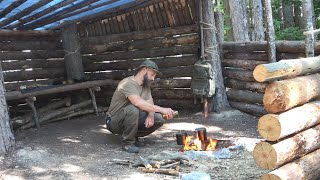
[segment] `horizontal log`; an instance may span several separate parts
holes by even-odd
[[[112,42],[116,42],[134,40],[148,39],[152,38],[161,37],[166,37],[175,35],[188,34],[192,34],[196,32],[197,32],[198,27],[195,25],[188,25],[190,26],[170,27],[153,30],[147,31],[136,31],[128,33],[115,34],[104,36],[82,38],[80,41],[80,44],[86,44],[95,45],[108,43]]]
[[[276,113],[285,111],[290,109],[296,106],[304,104],[320,96],[320,74],[313,74],[313,75],[297,77],[292,79],[277,81],[272,83],[267,87],[264,95],[263,102],[265,109],[270,113]]]
[[[227,91],[227,97],[229,101],[234,101],[238,102],[251,103],[255,104],[256,103],[263,104],[263,94],[245,90],[229,89]]]
[[[255,115],[263,115],[268,113],[264,110],[264,109],[262,105],[252,104],[241,102],[239,102],[229,101],[230,106],[243,112]]]
[[[62,44],[58,40],[54,41],[24,41],[19,40],[15,41],[0,41],[0,50],[3,51],[13,51],[30,50],[53,50],[62,49]]]
[[[256,52],[244,53],[238,52],[240,53],[234,52],[225,52],[224,55],[224,59],[237,59],[250,60],[267,61],[268,61],[267,53],[265,52]]]
[[[45,86],[48,85],[56,84],[60,84],[65,80],[62,78],[60,78],[55,79],[36,80],[13,82],[5,82],[5,88],[7,92],[9,91],[18,90],[21,85],[26,86],[32,85],[36,84]]]
[[[57,78],[64,77],[65,71],[64,69],[60,68],[53,68],[49,69],[34,69],[30,71],[25,71],[25,70],[9,72],[4,72],[4,78],[5,82],[18,81],[28,80],[37,79],[47,79],[45,78],[53,79]]]
[[[235,79],[245,81],[251,82],[255,82],[255,80],[252,74],[252,71],[248,70],[235,69],[229,68],[224,68],[223,71],[223,76],[231,79]]]
[[[58,37],[59,35],[53,31],[49,30],[28,30],[24,31],[10,30],[0,30],[0,37],[38,37],[49,36],[53,36]]]
[[[264,169],[273,169],[278,167],[293,160],[302,156],[319,148],[320,148],[320,125],[319,125],[312,128],[308,129],[293,136],[273,144],[266,142],[261,142],[256,145],[253,152],[254,159],[257,165]]]
[[[292,59],[304,58],[305,56],[305,54],[303,53],[294,52],[292,53],[277,53],[277,58],[275,59],[279,60]]]
[[[278,41],[277,40],[276,45],[277,52],[286,53],[298,53],[296,52],[304,53],[305,51],[305,42],[303,41]],[[316,52],[320,52],[320,42],[315,42],[315,50]]]
[[[250,60],[246,60],[230,59],[223,59],[222,61],[222,65],[225,67],[241,68],[243,69],[250,70],[254,70],[254,68],[258,65],[267,63],[266,61]]]
[[[86,73],[86,77],[89,79],[95,79],[93,80],[102,79],[109,79],[120,80],[124,78],[135,74],[137,72],[133,70],[132,71],[124,70],[120,70],[118,71],[107,72],[91,73]],[[192,74],[193,66],[187,66],[183,67],[179,67],[165,68],[161,68],[159,69],[161,73],[163,74],[156,77],[159,78],[167,78],[186,77],[192,77]]]
[[[320,157],[320,149],[317,150],[304,156],[277,169],[266,174],[261,177],[262,180],[282,180],[297,179],[302,180],[300,179],[307,180],[315,180],[319,178],[320,176],[320,165],[319,161]]]
[[[283,60],[278,62],[258,65],[254,70],[253,73],[254,78],[259,82],[272,81],[291,78],[293,77],[320,72],[320,56],[316,56],[318,57],[313,57],[297,59],[287,60]]]
[[[201,110],[202,108],[202,104],[193,104],[193,99],[154,99],[155,104],[164,107],[169,107],[175,110],[184,109],[182,110],[188,109],[197,110]]]
[[[35,50],[28,52],[15,51],[17,52],[12,51],[8,52],[0,52],[1,61],[6,60],[17,60],[34,59],[40,59],[57,58],[63,58],[65,54],[64,51],[60,50],[52,51],[33,51]]]
[[[197,35],[193,35],[191,36],[184,36],[167,38],[147,39],[131,41],[127,41],[116,43],[105,43],[101,45],[98,45],[92,46],[89,44],[84,44],[80,45],[82,46],[81,52],[86,53],[101,53],[105,52],[122,51],[127,51],[139,49],[150,49],[150,47],[154,48],[157,47],[166,47],[178,45],[184,45],[197,44],[198,42],[198,37]]]
[[[44,95],[55,93],[59,93],[69,91],[77,90],[81,89],[85,89],[91,87],[99,86],[112,85],[114,84],[114,81],[109,79],[105,79],[107,80],[101,80],[84,82],[75,84],[60,86],[54,88],[41,90],[42,91],[36,91],[22,94],[20,91],[15,91],[7,92],[5,96],[6,96],[6,100],[11,100],[29,97]]]
[[[190,88],[191,84],[191,78],[182,78],[180,79],[162,79],[154,81],[151,85],[152,88],[155,89],[165,89],[182,88]]]
[[[92,72],[96,71],[115,70],[123,70],[134,69],[138,67],[144,60],[135,60],[129,59],[131,60],[123,61],[116,61],[106,62],[96,63],[92,63],[89,61],[85,61],[84,64],[84,70],[87,71]],[[171,57],[167,57],[152,59],[160,68],[172,67],[183,66],[193,65],[198,59],[196,55],[189,55],[191,56]]]
[[[3,71],[10,70],[28,69],[31,68],[59,68],[64,69],[64,65],[65,63],[63,59],[59,60],[55,60],[37,59],[32,59],[34,60],[29,60],[13,61],[9,62],[7,61],[1,62],[2,69]]]
[[[261,136],[265,139],[271,141],[275,141],[305,129],[320,123],[320,101],[315,101],[302,105],[304,106],[297,107],[289,110],[280,114],[268,114],[263,116],[259,119],[258,126],[258,130]]]
[[[185,54],[196,54],[197,52],[197,46],[191,45],[187,46],[182,46],[170,47],[154,49],[144,50],[130,51],[122,52],[106,53],[97,55],[93,55],[89,56],[89,55],[82,56],[83,61],[92,61],[99,62],[103,61],[124,60],[130,59],[149,58],[158,57],[169,56]]]
[[[246,90],[250,90],[250,91],[263,93],[268,85],[268,83],[250,82],[233,79],[228,79],[230,78],[226,79],[225,78],[225,83],[226,87],[233,88],[233,89]]]

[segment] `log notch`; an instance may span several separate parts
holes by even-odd
[[[243,90],[232,89],[228,89],[227,92],[227,94],[228,100],[240,102],[253,103],[257,103],[262,104],[263,102],[263,94],[261,93],[256,93],[251,91]]]
[[[299,133],[294,136],[278,142],[274,144],[267,142],[261,142],[256,145],[253,152],[254,160],[261,168],[266,169],[273,169],[302,156],[319,148],[320,146],[320,124],[318,126],[311,128]]]
[[[292,108],[298,105],[301,105],[315,98],[320,96],[320,74],[313,74],[315,75],[304,76],[291,79],[274,82],[267,87],[264,96],[263,101],[265,109],[270,113],[282,112]]]
[[[271,141],[275,141],[294,133],[298,132],[302,130],[317,124],[320,123],[320,101],[315,101],[302,105],[304,106],[297,107],[278,115],[276,114],[268,114],[263,116],[259,119],[258,126],[258,130],[261,136],[267,140]]]
[[[262,180],[283,180],[296,179],[303,180],[301,179],[308,180],[314,180],[320,177],[320,165],[319,161],[320,157],[320,149],[317,150],[299,159],[285,165],[269,173],[262,176]]]
[[[263,115],[267,113],[264,109],[263,106],[260,106],[256,104],[252,104],[240,102],[237,102],[229,101],[230,106],[241,111],[245,112],[250,114]]]
[[[70,80],[74,80],[78,81],[83,80],[84,76],[81,54],[80,53],[80,45],[78,39],[77,31],[77,27],[75,23],[69,26],[64,28],[63,29],[62,34],[63,46],[65,50],[65,57],[64,55],[67,74],[67,79]]]
[[[297,77],[295,76],[310,74],[315,73],[320,71],[320,56],[316,57],[304,58],[299,59],[283,60],[278,62],[258,65],[254,70],[253,73],[254,78],[259,82],[272,81],[286,78]]]

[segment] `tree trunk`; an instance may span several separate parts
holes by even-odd
[[[300,5],[294,5],[294,18],[295,26],[298,27],[302,29],[304,28],[303,22],[301,14],[302,14],[301,7]]]
[[[285,139],[274,144],[267,142],[261,142],[256,145],[253,152],[254,160],[261,168],[266,169],[273,169],[304,155],[317,149],[320,147],[320,125],[311,128],[297,134],[292,137]]]
[[[283,60],[278,62],[258,65],[254,70],[253,73],[254,78],[259,82],[272,81],[280,80],[285,78],[286,79],[294,77],[308,74],[312,74],[320,71],[320,56],[316,56],[318,57],[302,58],[301,59]]]
[[[284,0],[282,0],[282,10],[283,16],[284,28],[293,27],[294,27],[293,12],[293,7],[291,2]]]
[[[15,139],[10,126],[10,120],[9,115],[8,108],[5,96],[4,81],[2,73],[1,63],[0,65],[0,154],[9,152],[9,151],[13,149],[15,143]]]
[[[232,19],[232,23],[234,40],[237,41],[250,41],[249,36],[249,30],[247,21],[247,14],[246,9],[243,8],[243,3],[245,3],[245,1],[239,0],[231,0],[229,1],[230,11],[230,15]]]
[[[303,18],[305,23],[305,31],[313,31],[314,27],[314,14],[313,1],[311,0],[303,0],[302,3],[303,14]],[[314,55],[315,41],[315,37],[313,32],[309,33],[305,36],[305,43],[306,47],[305,52],[306,57],[313,57]]]
[[[69,80],[73,80],[78,81],[83,80],[84,76],[83,66],[82,61],[82,59],[80,51],[80,45],[78,39],[77,28],[76,24],[73,24],[63,29],[62,33],[63,47],[64,45],[65,55],[64,57],[65,61],[65,65],[67,73],[67,79]]]
[[[301,105],[310,101],[311,100],[316,98],[320,96],[320,74],[313,74],[315,75],[304,76],[291,79],[274,82],[269,85],[266,89],[263,100],[264,106],[266,110],[270,113],[274,113],[281,112],[288,110],[296,106]]]
[[[275,37],[275,32],[273,22],[272,11],[271,0],[263,0],[264,2],[265,11],[264,12],[265,22],[266,20],[266,25],[267,33],[266,31],[268,46],[268,58],[269,62],[276,62],[276,54]]]
[[[212,27],[216,27],[215,25],[214,8],[213,2],[209,0],[202,0],[202,8],[203,18],[203,22],[207,22],[203,26],[204,30],[203,37],[205,53],[205,59],[211,64],[214,76],[216,86],[216,90],[215,94],[213,98],[213,107],[215,112],[219,112],[224,110],[229,107],[226,94],[225,86],[224,86],[222,73],[220,57],[219,56],[219,52],[215,29],[214,31]]]
[[[301,158],[287,164],[269,173],[262,176],[261,179],[264,180],[268,180],[272,179],[279,180],[288,180],[292,179],[307,180],[315,180],[319,178],[320,176],[320,165],[319,161],[320,157],[320,149],[306,155]]]
[[[226,30],[226,34],[227,38],[226,36],[227,41],[234,41],[233,30],[232,25],[232,21],[230,10],[229,1],[231,0],[224,0],[223,4],[224,4],[225,9],[224,10],[226,15],[224,19],[225,22],[224,23],[227,28]]]
[[[262,1],[260,0],[252,0],[253,8],[252,6],[253,11],[253,15],[254,31],[254,37],[253,41],[263,41],[265,40],[265,36],[263,22],[263,10]]]
[[[276,114],[268,114],[263,116],[259,119],[258,126],[258,130],[261,136],[265,139],[271,141],[275,141],[310,127],[320,123],[320,101],[314,101],[292,109],[278,115]]]

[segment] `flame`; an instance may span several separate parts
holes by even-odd
[[[193,136],[187,136],[185,140],[184,146],[183,146],[182,150],[185,151],[193,150],[200,151],[210,151],[215,150],[216,146],[217,146],[218,140],[216,139],[208,138],[208,140],[204,142],[201,141],[198,137],[194,138]]]

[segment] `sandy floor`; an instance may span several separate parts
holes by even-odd
[[[132,154],[121,151],[120,137],[110,134],[105,128],[104,119],[103,115],[98,116],[92,115],[54,123],[43,125],[40,130],[32,129],[22,132],[16,133],[16,150],[8,155],[4,156],[0,156],[0,179],[76,179],[78,180],[85,179],[179,179],[183,175],[192,172],[201,172],[210,175],[211,179],[219,179],[223,180],[230,179],[259,179],[260,176],[268,171],[260,169],[254,162],[252,155],[252,150],[256,143],[261,140],[256,130],[258,118],[234,110],[230,110],[219,114],[211,114],[208,119],[203,119],[200,113],[184,112],[180,112],[180,118],[169,121],[157,131],[151,135],[143,138],[146,145],[139,154]],[[181,165],[180,177],[160,174],[149,174],[141,172],[136,168],[113,163],[111,159],[123,159],[136,160],[140,157],[146,157],[159,154],[164,151],[179,152],[180,146],[176,145],[175,133],[182,130],[186,131],[190,134],[193,134],[193,130],[199,127],[207,127],[208,137],[212,137],[222,140],[229,140],[233,142],[244,142],[246,150],[229,159],[201,159],[194,162],[192,166],[187,166]]]

